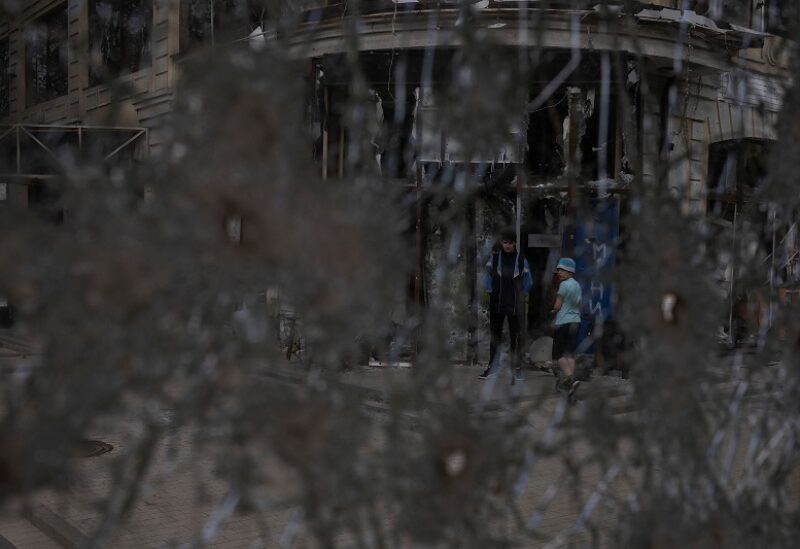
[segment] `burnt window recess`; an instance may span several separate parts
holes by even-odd
[[[139,71],[151,65],[151,34],[153,15],[153,0],[129,0],[125,2],[110,0],[89,0],[89,48],[91,61],[89,75],[91,85],[96,85],[102,82]]]
[[[10,42],[8,37],[0,38],[0,118],[8,116],[10,112]]]
[[[744,204],[753,202],[757,192],[764,180],[767,172],[766,164],[771,146],[769,141],[753,139],[742,139],[713,143],[709,146],[709,169],[707,181],[708,192],[707,213],[711,216],[733,222],[737,206],[740,210]]]
[[[529,120],[527,138],[526,166],[529,174],[537,178],[551,178],[561,176],[566,166],[566,156],[565,145],[563,141],[563,122],[568,112],[566,99],[562,96],[553,98],[544,106],[529,114]]]
[[[567,144],[564,140],[565,136],[565,129],[569,124],[569,109],[565,89],[564,93],[554,95],[545,105],[530,113],[527,136],[526,168],[533,181],[540,180],[551,180],[564,174],[567,166]],[[616,114],[616,100],[612,93],[608,103],[607,122],[604,135],[600,135],[602,106],[598,103],[599,93],[585,98],[584,119],[585,130],[580,138],[581,167],[580,176],[588,181],[615,177],[617,147],[616,142],[617,125]]]
[[[68,64],[67,42],[68,34],[67,4],[65,3],[26,25],[24,36],[26,68],[26,104],[35,105],[67,94],[68,86],[67,70]]]
[[[248,36],[256,27],[263,26],[265,11],[262,3],[251,0],[181,0],[180,18],[181,22],[181,50],[190,50],[201,45],[212,45],[229,41]]]

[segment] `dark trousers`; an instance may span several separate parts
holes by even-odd
[[[512,314],[497,312],[490,312],[490,330],[491,334],[490,349],[489,367],[494,367],[494,362],[496,357],[496,353],[502,339],[502,335],[504,323],[507,317],[508,321],[510,340],[510,348],[512,357],[511,368],[519,367],[520,335],[520,316]]]

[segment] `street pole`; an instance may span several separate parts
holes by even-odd
[[[731,268],[730,293],[729,297],[730,301],[729,306],[729,337],[731,345],[735,345],[735,336],[733,332],[733,314],[735,297],[734,294],[737,263],[737,252],[736,248],[737,244],[737,228],[738,206],[738,201],[734,206],[733,235],[732,255]]]
[[[580,138],[579,134],[583,119],[583,111],[582,90],[576,86],[568,89],[569,128],[567,148],[567,165],[566,169],[568,190],[568,218],[567,229],[568,233],[567,254],[572,256],[575,248],[574,234],[579,202],[578,178],[580,171]]]

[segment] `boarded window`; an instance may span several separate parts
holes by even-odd
[[[205,43],[210,44],[216,42],[230,40],[247,36],[254,28],[260,24],[263,16],[263,8],[258,7],[252,0],[181,0],[181,47],[184,51]]]
[[[10,112],[10,66],[9,43],[8,37],[5,37],[0,40],[0,117],[8,116]]]
[[[90,75],[91,85],[141,70],[151,65],[151,54],[150,41],[153,15],[152,10],[152,0],[130,0],[123,2],[108,0],[91,0],[89,6],[89,36],[91,56]]]
[[[26,57],[26,101],[27,105],[33,105],[66,95],[68,87],[67,68],[68,64],[67,47],[68,28],[66,3],[31,22],[26,28],[24,37]]]

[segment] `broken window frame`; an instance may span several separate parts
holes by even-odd
[[[152,48],[151,44],[153,25],[153,0],[137,0],[136,5],[131,7],[132,2],[122,3],[129,12],[125,14],[120,7],[120,3],[115,3],[108,0],[90,0],[88,8],[89,12],[88,21],[89,29],[88,36],[90,57],[89,70],[89,86],[95,86],[110,80],[138,72],[152,66]],[[132,16],[139,16],[143,21],[143,25],[137,33],[130,32],[130,24]],[[98,12],[98,4],[106,5],[111,12],[108,18],[108,23],[104,24],[102,17]],[[100,43],[96,43],[97,36],[102,36]]]
[[[25,26],[24,40],[26,105],[33,106],[65,96],[68,92],[68,34],[69,30],[68,13],[68,2],[62,2],[28,22]],[[37,39],[43,39],[43,47],[37,52],[33,47],[38,46]],[[41,71],[36,69],[44,63],[44,76],[39,75]],[[35,63],[38,58],[40,63]],[[35,85],[38,80],[40,85]]]
[[[567,145],[563,139],[563,124],[567,119],[566,96],[569,85],[565,84],[541,107],[534,112],[529,113],[524,164],[528,181],[533,184],[540,183],[549,183],[566,175],[568,158]],[[599,144],[598,127],[601,107],[598,103],[599,92],[595,97],[592,115],[584,120],[586,127],[578,145],[581,151],[581,159],[578,179],[584,182],[617,178],[620,169],[622,153],[620,139],[621,126],[618,117],[620,112],[617,93],[613,89],[609,96],[609,105],[607,139],[605,144]],[[539,135],[550,139],[551,158],[540,158],[546,149],[541,149],[536,153],[533,140],[537,138],[537,130]],[[597,153],[605,149],[606,161],[606,173],[603,179]],[[544,132],[538,131],[542,128],[547,128]],[[555,160],[556,164],[551,166]]]

